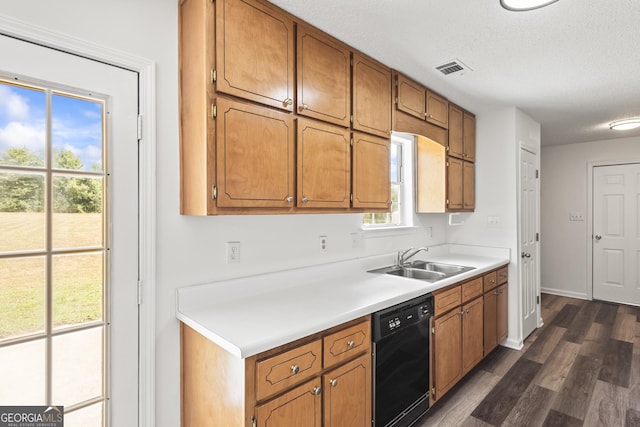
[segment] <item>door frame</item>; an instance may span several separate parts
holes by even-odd
[[[587,163],[587,191],[586,228],[587,254],[586,266],[587,266],[586,276],[587,280],[587,300],[593,300],[593,201],[593,177],[596,167],[611,166],[633,164],[640,164],[640,158],[622,160],[618,161],[610,160],[595,161]]]
[[[138,426],[155,426],[155,315],[156,213],[154,208],[156,201],[156,182],[154,178],[156,169],[156,101],[156,64],[152,60],[105,47],[26,23],[0,14],[0,34],[35,43],[40,45],[137,72],[139,77],[138,95],[139,103],[139,113],[143,118],[141,125],[141,138],[139,144],[139,192],[138,196],[139,208],[139,292],[141,304],[139,304],[139,348],[138,367],[139,371]]]

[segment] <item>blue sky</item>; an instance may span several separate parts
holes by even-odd
[[[82,162],[85,170],[90,170],[93,164],[102,165],[102,103],[80,99],[53,93],[52,98],[52,143],[54,148],[71,150]],[[46,131],[46,95],[42,91],[5,84],[0,81],[0,152],[12,147],[20,148],[25,147],[44,156]]]

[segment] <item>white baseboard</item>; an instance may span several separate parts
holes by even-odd
[[[541,287],[541,293],[546,293],[554,295],[586,300],[590,300],[587,294],[583,293],[569,291],[557,289]]]
[[[500,344],[501,346],[520,351],[523,347],[523,341],[521,340],[517,340],[509,338],[508,338]]]

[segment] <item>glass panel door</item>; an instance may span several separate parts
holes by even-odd
[[[0,405],[64,405],[66,426],[103,426],[105,422],[106,368],[108,311],[106,306],[107,284],[106,200],[105,105],[106,99],[71,89],[61,89],[38,84],[20,84],[0,78],[0,375],[3,384],[0,388]]]

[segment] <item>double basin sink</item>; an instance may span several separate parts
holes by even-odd
[[[409,278],[430,282],[434,282],[454,276],[474,269],[474,267],[434,262],[416,260],[410,263],[404,264],[401,266],[396,265],[368,271],[373,273],[394,275]]]

